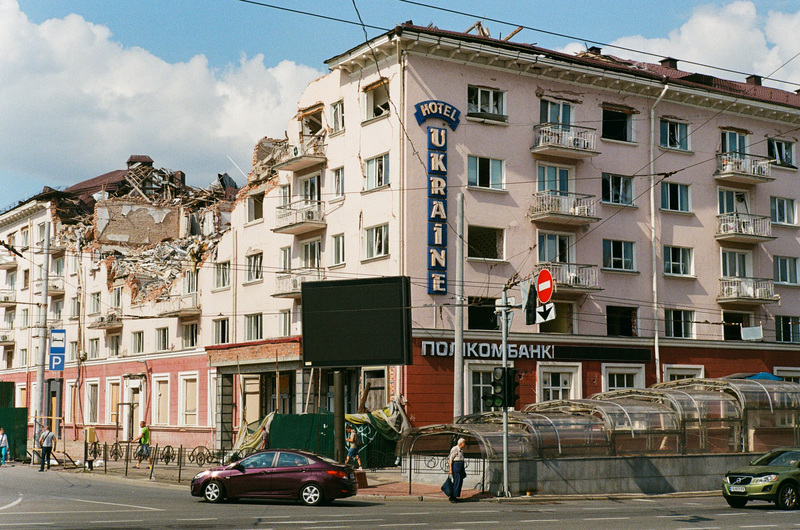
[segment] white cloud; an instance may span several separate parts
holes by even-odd
[[[157,165],[185,171],[191,184],[205,186],[219,172],[232,170],[228,155],[247,173],[256,141],[266,135],[282,137],[288,120],[296,111],[297,100],[306,85],[323,72],[287,60],[268,68],[260,55],[250,58],[244,56],[221,71],[210,68],[205,57],[200,54],[183,63],[170,64],[140,48],[126,47],[115,41],[109,29],[74,15],[34,24],[21,12],[16,0],[0,0],[0,113],[5,124],[0,130],[0,179],[18,176],[41,183],[30,191],[39,191],[42,185],[63,186],[121,167],[130,154],[149,154]],[[240,184],[245,181],[241,174],[230,173]]]

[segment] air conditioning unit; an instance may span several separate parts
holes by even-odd
[[[298,290],[301,288],[301,284],[302,282],[300,278],[294,277],[296,278],[292,278],[291,283],[291,288],[293,291]]]
[[[11,295],[2,295],[1,297],[0,295],[0,300],[5,301],[12,301],[12,299]]]
[[[313,210],[310,209],[305,211],[305,219],[308,220],[315,220],[315,213],[317,213]]]
[[[104,316],[100,316],[102,317],[98,317],[96,321],[98,323],[104,323],[106,319]]]
[[[292,152],[294,157],[296,157],[300,156],[301,152],[300,148],[298,146],[294,146]]]
[[[9,335],[5,334],[1,334],[3,335],[0,335],[0,341],[4,341],[2,342],[8,341],[10,340]]]

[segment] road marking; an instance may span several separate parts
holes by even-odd
[[[391,527],[412,526],[425,526],[429,523],[396,523],[392,524],[382,524],[378,526],[380,527]]]
[[[685,527],[677,529],[678,530],[718,530],[721,528],[716,526],[715,526],[713,527]]]
[[[108,520],[106,521],[90,521],[87,523],[92,524],[107,524],[126,523],[130,523],[143,522],[143,520]]]
[[[388,514],[386,515],[396,516],[400,516],[421,515],[430,515],[430,512],[407,512],[405,513],[394,513]]]
[[[8,508],[10,508],[18,504],[22,501],[23,497],[24,496],[20,494],[18,498],[14,501],[4,506],[0,507],[0,510],[4,510]]]
[[[497,513],[500,511],[498,510],[470,510],[466,511],[460,511],[459,513],[465,514],[468,513]]]
[[[529,523],[550,522],[560,522],[560,520],[558,519],[535,519],[531,520],[523,520],[518,522],[525,523]]]
[[[216,520],[219,518],[180,518],[175,520],[179,521],[205,521]]]
[[[76,513],[83,514],[115,513],[121,513],[132,512],[137,513],[141,510],[132,510],[93,510],[89,511],[85,510],[65,511],[66,510],[50,511],[36,511],[14,512],[10,513],[14,515],[53,515],[76,514]]]
[[[635,502],[650,502],[648,503],[656,502],[655,500],[651,499],[640,499],[636,498],[638,499],[631,499]]]
[[[741,528],[759,528],[774,527],[778,527],[778,525],[773,524],[769,525],[765,525],[763,524],[761,525],[743,525],[738,527]]]
[[[154,511],[166,511],[163,509],[154,508],[150,507],[133,505],[107,502],[86,500],[80,499],[71,499],[67,498],[66,500],[71,500],[77,502],[81,502],[97,504],[134,508],[145,510]]]
[[[741,514],[737,513],[734,513],[727,512],[723,513],[719,513],[714,515],[718,517],[734,516],[738,516]]]
[[[594,511],[608,511],[617,510],[620,508],[616,507],[583,507],[582,510],[589,511],[589,510]]]
[[[582,520],[589,521],[596,521],[615,520],[628,520],[631,518],[627,517],[595,517],[593,518],[585,518]]]
[[[278,523],[281,524],[287,525],[294,524],[315,524],[323,522],[324,523],[330,523],[329,521],[311,520],[304,520],[300,521],[290,521]],[[358,518],[358,523],[365,522],[373,522],[384,521],[384,518],[372,519],[368,519]]]
[[[497,524],[500,522],[495,520],[494,520],[492,521],[469,521],[457,522],[457,524],[462,525],[483,524]]]
[[[56,523],[51,522],[41,523],[34,523],[28,522],[30,523],[0,523],[0,526],[4,526],[2,527],[9,526],[50,526]]]
[[[332,529],[347,528],[351,528],[348,526],[313,526],[311,527],[304,527],[304,529],[312,530],[321,529]]]

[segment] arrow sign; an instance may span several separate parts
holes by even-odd
[[[553,303],[546,303],[536,308],[536,324],[541,324],[549,321],[555,319],[556,315],[555,307]]]
[[[551,299],[553,291],[553,281],[551,273],[548,269],[542,269],[537,276],[536,283],[537,295],[541,304],[547,304]]]

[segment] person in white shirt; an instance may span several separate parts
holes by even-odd
[[[466,444],[465,438],[459,438],[458,442],[451,450],[448,457],[449,465],[449,473],[452,478],[453,484],[453,492],[450,498],[450,502],[457,502],[462,490],[463,480],[466,476],[463,450]]]
[[[6,457],[9,450],[8,436],[5,433],[4,428],[0,427],[0,465],[5,465]]]
[[[41,461],[40,472],[44,472],[46,466],[49,471],[50,467],[50,459],[52,450],[55,444],[55,436],[46,424],[39,438],[39,444],[41,448]]]

